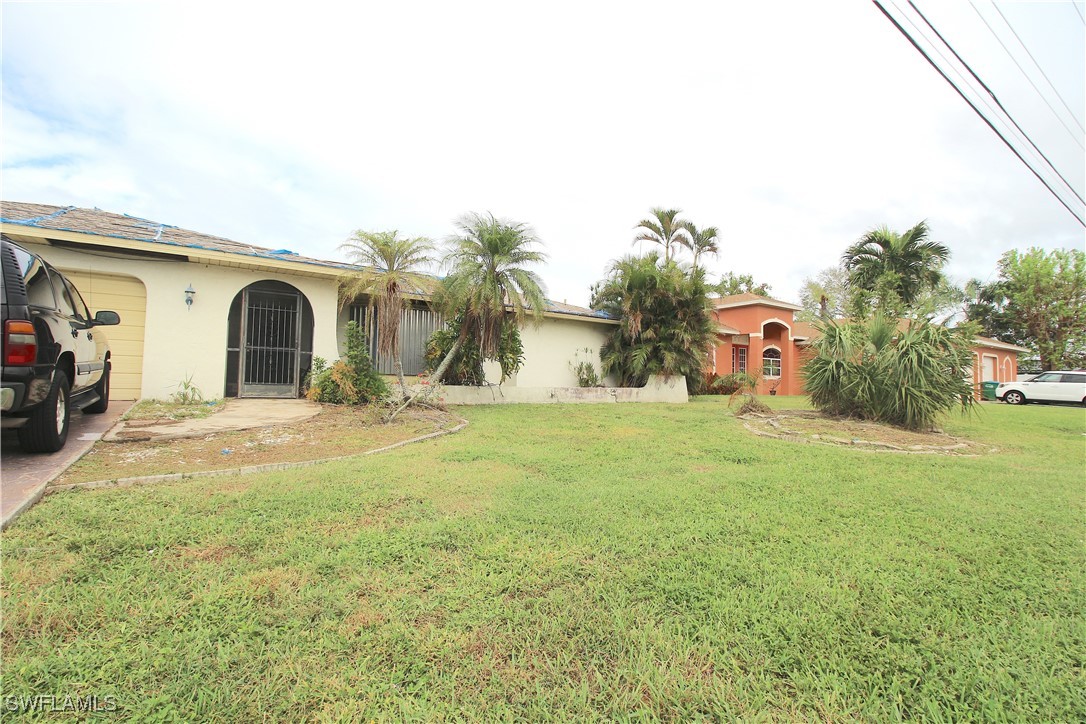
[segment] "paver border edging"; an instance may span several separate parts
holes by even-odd
[[[301,468],[366,456],[389,451],[412,444],[459,432],[470,424],[462,417],[459,424],[451,428],[438,431],[371,450],[339,456],[305,461],[272,463],[220,470],[177,473],[83,482],[49,487],[44,491],[45,495],[72,490],[120,487],[176,481],[207,477],[249,474]]]
[[[48,493],[50,483],[62,475],[76,463],[90,452],[94,447],[93,442],[86,449],[74,457],[65,465],[57,470],[43,481],[37,484],[23,500],[6,514],[0,522],[0,531],[6,530],[10,525]],[[123,415],[128,413],[126,409],[109,428],[102,432],[99,441],[122,421]],[[136,403],[132,402],[128,410]]]

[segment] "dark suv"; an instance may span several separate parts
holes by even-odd
[[[71,409],[80,409],[89,413],[102,413],[108,408],[110,368],[110,353],[106,336],[96,327],[120,323],[119,315],[112,311],[99,311],[92,319],[79,293],[71,282],[38,255],[3,236],[0,241],[2,319],[2,383],[0,387],[0,423],[4,427],[16,427],[22,449],[33,452],[54,452],[64,447],[68,434]]]

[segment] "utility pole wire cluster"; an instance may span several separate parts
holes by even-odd
[[[925,17],[911,0],[907,3],[938,39],[938,43],[933,41],[918,23],[893,0],[888,0],[898,15],[914,29],[911,33],[880,0],[872,0],[879,9],[925,59],[951,86],[1004,143],[1079,223],[1086,227],[1086,202],[1005,108],[992,91]],[[943,65],[939,65],[916,37],[920,37],[940,58]],[[963,67],[982,90],[978,90],[959,67]],[[1055,184],[1045,177],[1054,174],[1063,185]],[[950,51],[957,64],[945,55],[940,44]],[[945,64],[961,81],[957,83],[945,69]],[[1068,190],[1075,199],[1066,199]],[[980,108],[979,104],[985,105],[988,114]],[[1045,100],[1055,114],[1055,109]],[[1035,84],[1034,89],[1040,94]]]

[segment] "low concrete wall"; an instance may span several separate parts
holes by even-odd
[[[488,386],[484,387],[462,386],[442,386],[438,396],[445,404],[453,405],[528,404],[578,403],[593,404],[625,402],[670,403],[685,403],[689,400],[684,376],[674,376],[669,378],[651,377],[644,388],[609,388]]]

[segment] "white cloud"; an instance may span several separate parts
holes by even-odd
[[[257,14],[244,5],[53,5],[4,7],[4,198],[97,206],[264,245],[328,257],[353,228],[389,228],[441,238],[461,212],[485,210],[531,223],[545,240],[551,261],[543,273],[553,297],[583,304],[610,260],[631,251],[632,227],[654,204],[679,206],[700,225],[720,226],[725,247],[713,270],[748,272],[772,284],[777,295],[793,299],[803,277],[834,262],[845,246],[874,224],[905,228],[925,217],[955,255],[950,271],[960,276],[987,276],[1002,250],[1017,246],[1082,244],[1081,229],[874,9],[863,4],[636,5],[445,4],[368,6],[272,6]],[[975,27],[959,36],[981,46]],[[1080,66],[1069,91],[1081,95]]]

